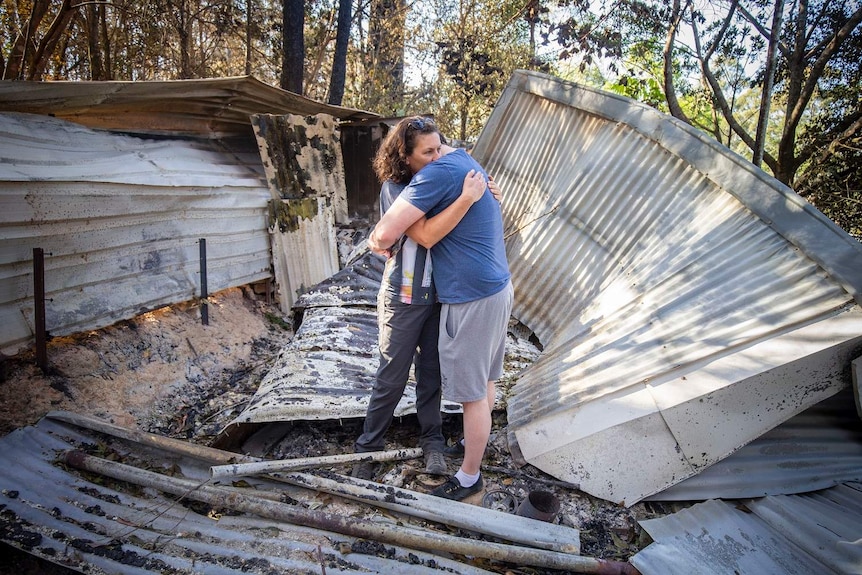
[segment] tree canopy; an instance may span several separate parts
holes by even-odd
[[[141,80],[237,76],[247,74],[321,101],[369,110],[388,116],[430,112],[449,137],[469,141],[477,136],[514,68],[538,69],[639,99],[703,130],[796,189],[851,233],[862,235],[860,136],[862,117],[862,6],[851,0],[507,0],[310,0],[306,2],[257,0],[4,0],[0,4],[0,69],[5,80]]]

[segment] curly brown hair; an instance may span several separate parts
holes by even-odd
[[[445,140],[434,122],[431,118],[420,116],[410,116],[402,119],[385,137],[373,160],[373,168],[381,183],[390,180],[400,184],[405,184],[409,182],[413,174],[407,163],[406,158],[412,154],[414,149],[417,134],[440,133],[441,143],[445,143]]]

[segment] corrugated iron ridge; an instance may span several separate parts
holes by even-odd
[[[712,499],[670,516],[639,522],[656,541],[630,560],[645,575],[679,575],[692,573],[735,574],[783,573],[800,575],[833,573],[840,574],[858,573],[862,562],[862,548],[858,543],[862,530],[862,484],[850,483],[809,494],[786,496],[772,496],[745,502],[744,506]]]
[[[559,180],[542,182],[544,195],[563,188],[568,191],[537,202],[530,194],[516,194],[506,213],[519,214],[532,204],[557,211],[520,232],[521,238],[508,240],[512,276],[531,288],[537,308],[517,308],[522,320],[536,330],[547,351],[522,377],[510,403],[510,423],[516,424],[563,404],[567,380],[588,397],[661,375],[654,370],[682,366],[818,319],[854,302],[841,286],[828,280],[823,270],[768,227],[762,226],[747,208],[660,147],[637,138],[621,138],[620,127],[582,118],[583,112],[525,95],[513,98],[512,107],[524,108],[523,117],[542,118],[543,107],[555,113],[546,133],[536,129],[536,141],[504,148],[486,166],[507,188],[509,173],[551,174]],[[560,125],[593,126],[580,140],[597,143],[595,150],[581,146],[580,158],[570,167],[560,158],[555,170],[516,168],[524,158],[554,158],[556,150],[565,149],[564,142],[555,140]],[[553,318],[576,318],[570,325],[559,325],[548,342],[548,331],[538,309],[553,310]],[[598,243],[562,240],[571,221]],[[514,119],[501,127],[501,141],[513,141],[520,126]],[[591,278],[592,285],[559,285],[570,278]],[[541,383],[553,377],[561,380],[561,387],[550,392]],[[630,361],[655,349],[651,364]],[[782,318],[779,325],[762,321],[767,309],[771,318]],[[642,168],[645,164],[662,166],[658,174]],[[574,264],[572,276],[558,273]],[[586,350],[577,340],[589,338]],[[603,369],[616,360],[614,370]],[[622,183],[633,170],[637,175]],[[539,190],[537,182],[527,190]],[[681,253],[671,249],[687,246]]]
[[[677,119],[660,113],[644,104],[616,94],[605,92],[535,72],[520,70],[515,72],[495,110],[505,106],[520,93],[531,94],[548,103],[574,105],[592,116],[622,125],[657,143],[670,154],[678,157],[739,200],[759,218],[811,257],[862,304],[862,268],[856,264],[862,256],[862,245],[796,193],[708,135]],[[486,161],[488,146],[499,146],[505,141],[497,129],[501,124],[492,115],[474,149],[476,157]],[[771,193],[763,194],[764,186]]]
[[[2,540],[47,560],[78,570],[123,574],[169,571],[179,573],[269,573],[272,569],[293,573],[382,573],[421,572],[487,573],[480,569],[432,554],[386,545],[389,555],[366,554],[350,549],[357,540],[349,536],[246,515],[205,516],[152,489],[135,489],[121,482],[92,480],[54,462],[59,453],[83,444],[100,444],[99,435],[46,419],[35,427],[20,429],[0,439],[0,482],[4,512],[0,519]],[[206,477],[207,469],[199,462],[149,448],[138,451],[133,445],[129,455],[142,461],[155,460],[161,466],[177,465],[188,477]],[[283,484],[268,487],[300,500],[308,498],[303,491]],[[267,489],[267,481],[255,480],[259,489]]]
[[[2,112],[5,168],[3,174],[4,181],[29,181],[98,182],[192,188],[197,193],[212,187],[259,187],[264,176],[257,149],[227,151],[221,146],[208,140],[186,138],[181,140],[123,136],[117,133],[94,130],[56,118],[31,114]],[[111,148],[105,148],[104,140],[110,140]]]

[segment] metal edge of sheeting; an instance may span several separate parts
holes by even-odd
[[[234,124],[244,131],[249,128],[248,116],[253,113],[297,113],[307,115],[326,113],[340,119],[351,120],[376,118],[380,115],[371,112],[323,103],[267,84],[252,76],[179,80],[125,81],[58,81],[44,82],[22,81],[0,81],[0,109],[53,115],[84,123],[89,119],[104,128],[130,130],[136,128],[123,123],[123,116],[136,109],[147,112],[150,117],[149,131],[161,131],[155,119],[162,115],[168,117],[199,116],[201,120],[215,121],[226,125]],[[165,107],[163,101],[173,99],[171,107]]]
[[[764,573],[780,573],[788,575],[833,574],[858,573],[862,563],[862,547],[858,544],[862,536],[862,483],[848,483],[819,491],[798,495],[772,496],[741,502],[710,500],[665,517],[639,521],[640,525],[655,541],[629,560],[644,575],[687,575],[691,573],[708,573],[716,575],[752,575]]]
[[[854,402],[856,406],[857,415],[862,419],[862,357],[856,359],[851,363],[852,379],[852,386],[854,398]]]
[[[622,123],[690,164],[723,189],[738,198],[746,207],[825,269],[862,305],[862,245],[790,188],[740,156],[708,135],[677,119],[635,100],[533,71],[517,70],[513,75],[477,142],[473,153],[481,162],[500,122],[494,117],[503,115],[503,105],[517,92],[524,92],[578,108],[611,121]],[[775,194],[762,194],[764,186]]]
[[[700,501],[719,497],[725,499],[740,499],[819,490],[850,481],[862,482],[862,433],[858,415],[853,409],[852,391],[849,387],[780,424],[724,459],[711,465],[697,474],[645,499],[649,501]]]
[[[0,439],[0,539],[35,556],[67,568],[113,574],[149,573],[166,570],[175,573],[247,573],[279,571],[295,573],[400,573],[406,570],[419,573],[487,573],[481,569],[429,553],[386,544],[365,543],[351,536],[252,515],[213,509],[206,515],[207,506],[185,505],[157,490],[72,470],[56,461],[61,454],[84,445],[104,445],[102,435],[45,418],[35,426],[19,429]],[[207,476],[208,468],[202,461],[131,443],[122,448],[132,458],[142,462],[153,461],[166,473],[179,473],[196,481]],[[298,500],[315,498],[313,493],[256,478],[252,482],[258,490],[271,490]]]
[[[314,307],[343,306],[367,306],[376,308],[385,260],[379,256],[367,250],[347,266],[301,294],[293,305],[294,311]]]

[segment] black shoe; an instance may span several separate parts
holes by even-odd
[[[425,455],[425,462],[426,466],[424,472],[433,475],[447,475],[448,471],[447,465],[442,452],[440,451],[428,451]]]
[[[481,475],[473,486],[467,487],[462,487],[456,476],[451,476],[444,484],[433,490],[430,494],[436,496],[452,500],[459,501],[482,490],[483,486],[483,481]]]
[[[361,461],[357,462],[352,468],[351,477],[366,480],[373,480],[375,469],[375,465],[373,460],[369,459],[370,460]]]
[[[446,457],[453,458],[463,457],[465,453],[465,449],[463,445],[459,439],[454,445],[448,446],[444,448],[443,453]]]

